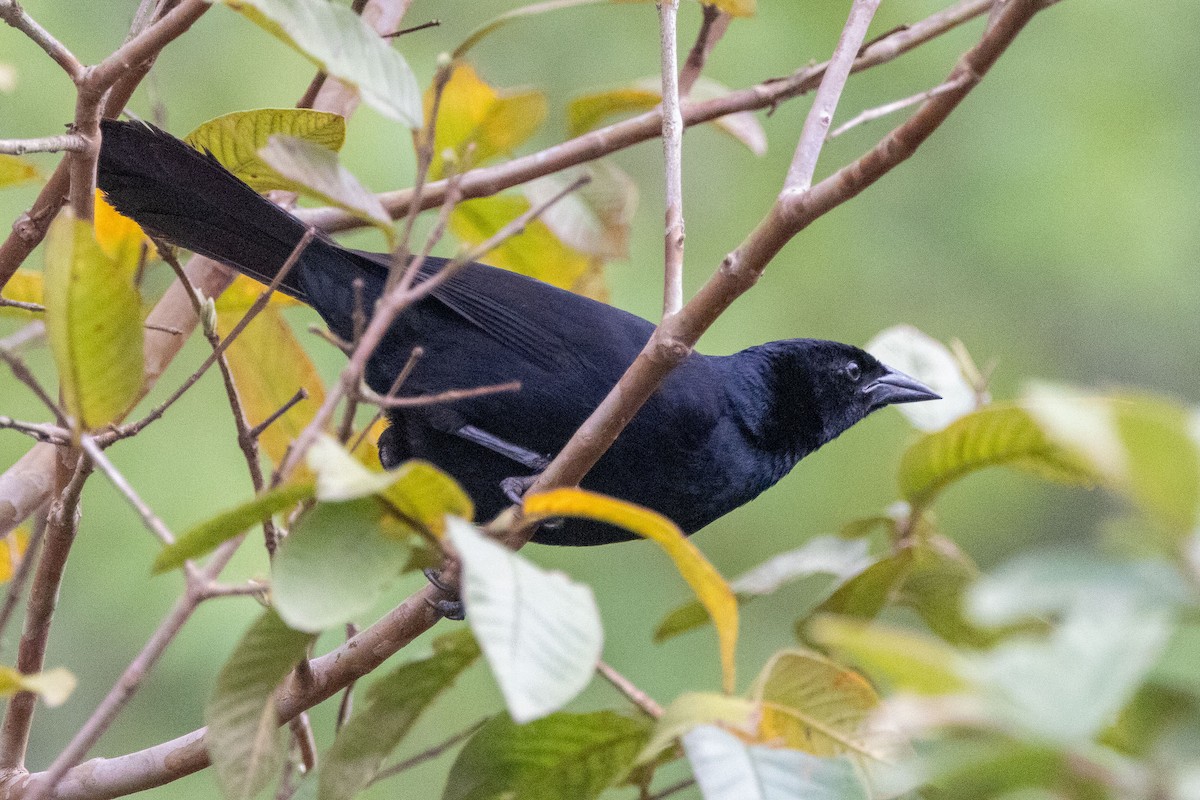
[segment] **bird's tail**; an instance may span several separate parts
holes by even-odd
[[[155,127],[144,123],[106,120],[101,123],[102,141],[98,169],[98,186],[118,211],[138,222],[146,231],[184,248],[220,261],[262,282],[270,283],[305,233],[306,227],[293,216],[264,198],[221,166],[211,154],[203,153]],[[306,300],[302,269],[292,269],[279,288],[300,300]],[[336,246],[321,236],[308,246],[314,251]]]

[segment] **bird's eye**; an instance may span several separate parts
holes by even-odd
[[[844,369],[844,374],[853,382],[858,382],[861,377],[861,368],[857,362],[852,361],[848,363]]]

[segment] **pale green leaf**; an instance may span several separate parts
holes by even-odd
[[[261,792],[278,773],[286,751],[286,739],[280,730],[275,708],[275,690],[286,676],[305,655],[313,637],[287,628],[274,612],[268,610],[261,615],[243,637],[218,675],[214,692],[206,708],[205,717],[208,728],[205,740],[225,800],[248,800]]]
[[[333,151],[296,137],[280,135],[273,135],[259,153],[264,163],[282,178],[283,187],[345,210],[362,220],[377,227],[390,237],[392,233],[391,219],[378,198],[361,184],[350,172],[338,163],[337,155]]]
[[[77,678],[65,668],[55,668],[38,673],[24,675],[10,667],[0,665],[0,696],[8,697],[19,691],[28,691],[38,695],[48,707],[55,708],[65,703],[77,685]]]
[[[404,57],[345,4],[308,0],[224,0],[230,5],[271,34],[299,52],[328,74],[358,88],[364,101],[381,114],[414,129],[421,127],[420,91],[414,76]]]
[[[1046,478],[1078,484],[1090,484],[1095,474],[1081,460],[1049,438],[1026,409],[1015,405],[997,403],[960,418],[941,431],[925,435],[910,447],[902,457],[898,476],[903,497],[919,509],[929,505],[940,492],[952,483],[982,468],[1003,465],[1033,472]]]
[[[586,714],[557,713],[520,726],[502,714],[490,721],[465,745],[452,767],[441,800],[550,800],[554,798],[592,800],[626,771],[648,735],[645,722],[608,711]]]
[[[480,652],[468,630],[461,629],[434,640],[434,653],[427,658],[405,664],[375,681],[356,705],[354,714],[342,728],[320,767],[318,800],[349,800],[367,787],[380,770],[383,760],[395,749],[425,709],[456,680],[460,673],[474,662]]]
[[[289,626],[314,633],[352,620],[373,607],[401,574],[408,559],[409,549],[399,535],[385,533],[383,509],[373,497],[340,503],[321,502],[302,517],[279,547],[272,562],[272,597],[279,614]]]
[[[894,690],[933,695],[954,693],[967,687],[956,667],[959,658],[956,651],[944,643],[916,632],[850,618],[825,615],[812,620],[808,628],[810,639],[848,658],[874,676],[885,679]]]
[[[463,597],[468,621],[484,653],[514,719],[521,723],[537,719],[561,708],[589,684],[602,650],[603,633],[596,603],[590,588],[572,581],[560,573],[543,571],[521,556],[481,534],[467,522],[451,517],[447,532],[463,563]]]
[[[644,764],[653,760],[675,741],[698,726],[718,724],[734,728],[746,735],[752,735],[756,726],[758,708],[756,703],[740,697],[708,692],[690,692],[679,695],[665,710],[663,714],[656,722],[649,740],[638,755],[635,763]]]
[[[732,734],[712,726],[702,726],[684,736],[684,747],[702,794],[705,800],[866,800],[869,796],[850,761],[844,758],[825,758],[794,750],[748,745]]]
[[[137,262],[110,258],[97,243],[90,223],[76,219],[69,208],[64,208],[49,228],[46,239],[45,296],[47,334],[59,374],[63,400],[76,425],[91,431],[120,417],[138,399],[143,379],[143,335],[140,297],[132,281]]]
[[[283,135],[302,139],[311,144],[333,152],[340,151],[345,139],[345,118],[336,114],[305,109],[257,109],[248,111],[230,113],[205,122],[186,136],[184,141],[200,150],[209,152],[229,171],[260,192],[290,187],[276,171],[264,163],[259,153],[273,135]]]
[[[202,556],[266,518],[313,497],[315,489],[312,484],[304,482],[284,485],[267,491],[246,502],[213,517],[187,531],[174,542],[161,550],[152,567],[152,573],[157,574],[180,567],[188,560]]]

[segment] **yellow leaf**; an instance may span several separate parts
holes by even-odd
[[[0,154],[0,188],[21,183],[38,178],[40,174],[34,165],[16,156],[7,154]]]
[[[735,653],[738,629],[738,612],[736,599],[729,585],[699,550],[672,521],[652,510],[623,501],[579,489],[559,489],[524,499],[524,513],[536,516],[575,516],[601,521],[624,528],[659,544],[668,555],[712,618],[718,636],[725,692],[732,692],[735,684]]]
[[[46,238],[45,297],[47,334],[60,377],[62,397],[75,426],[90,429],[105,425],[123,414],[138,398],[143,377],[143,334],[140,297],[132,282],[133,265],[109,257],[96,241],[91,223],[76,219],[68,207],[64,209],[51,225]]]
[[[304,109],[257,109],[227,114],[205,122],[185,137],[186,142],[197,149],[209,152],[231,172],[260,192],[276,189],[290,189],[290,183],[264,162],[258,152],[267,145],[271,135],[279,134],[296,137],[334,152],[339,151],[345,140],[345,119],[341,115]]]
[[[43,305],[43,274],[22,268],[15,273],[4,287],[3,292],[4,298],[13,301]],[[0,305],[0,315],[14,317],[27,320],[37,312],[30,311],[14,307]]]
[[[73,691],[77,683],[75,676],[64,668],[56,668],[39,673],[24,675],[10,667],[0,665],[0,696],[9,696],[19,691],[28,691],[39,695],[50,708],[62,705]]]
[[[486,263],[532,277],[561,288],[573,290],[585,280],[591,280],[592,261],[589,257],[567,246],[540,220],[535,220],[527,225],[524,232],[509,239],[482,258]],[[529,200],[517,195],[497,195],[459,203],[450,215],[450,228],[458,238],[470,244],[480,244],[530,208]]]
[[[94,221],[96,239],[104,253],[120,263],[131,264],[135,269],[140,259],[142,243],[147,244],[147,260],[157,258],[157,252],[152,242],[135,221],[120,214],[108,203],[101,191],[97,188],[95,196]]]
[[[468,146],[475,145],[470,157],[472,165],[482,164],[500,155],[508,154],[525,141],[540,127],[546,116],[547,103],[543,93],[535,91],[513,92],[499,92],[483,81],[469,64],[460,61],[443,91],[436,125],[433,159],[430,169],[432,178],[444,176],[443,152],[448,149],[457,154],[460,159],[466,157]],[[433,92],[431,87],[425,94],[425,118],[429,117],[432,108]]]
[[[711,4],[715,6],[722,11],[736,17],[750,17],[755,15],[756,11],[756,0],[711,0]]]
[[[617,114],[642,112],[650,109],[661,103],[661,91],[635,86],[591,93],[572,99],[567,105],[567,121],[569,134],[573,137],[578,136],[600,126],[601,122],[608,117]]]
[[[281,463],[289,444],[304,429],[324,400],[323,383],[310,359],[277,309],[268,305],[231,344],[226,354],[250,426],[257,425],[283,406],[302,387],[308,392],[308,397],[296,404],[264,430],[258,439],[261,447],[275,464]],[[231,298],[228,290],[217,303],[218,332],[226,337],[245,313],[238,305],[240,294],[248,284],[257,286],[247,279]],[[261,288],[253,292],[256,298]]]
[[[230,287],[225,290],[215,302],[218,313],[225,312],[238,315],[231,324],[236,324],[237,319],[249,309],[265,289],[264,285],[247,276],[239,274],[234,280]],[[273,292],[267,305],[286,307],[302,305],[299,301],[280,292]]]
[[[22,559],[28,546],[29,532],[25,526],[21,526],[12,531],[0,541],[0,583],[6,582],[11,579],[16,567]]]

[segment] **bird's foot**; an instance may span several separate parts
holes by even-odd
[[[427,603],[443,617],[453,621],[460,621],[465,619],[465,608],[460,596],[457,584],[443,579],[443,572],[432,568],[426,568],[423,572],[428,581],[436,588],[448,596],[440,599],[429,599]]]
[[[517,505],[522,505],[524,496],[536,481],[539,475],[531,475],[529,476],[516,476],[503,479],[500,484],[502,491],[511,502]],[[562,517],[544,520],[539,525],[549,530],[561,528],[564,522]]]

